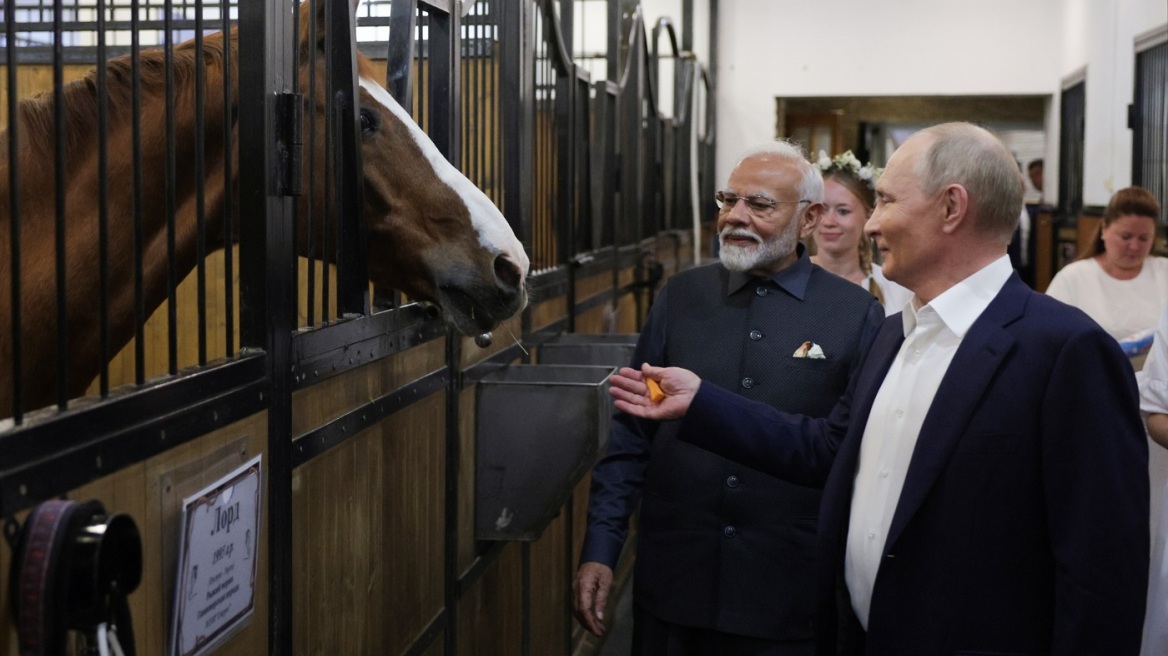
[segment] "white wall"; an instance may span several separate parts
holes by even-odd
[[[724,181],[740,152],[753,143],[774,137],[776,97],[892,95],[1047,95],[1053,99],[1048,117],[1047,196],[1052,199],[1057,175],[1057,98],[1063,76],[1087,64],[1087,124],[1085,203],[1104,204],[1108,196],[1106,183],[1119,189],[1130,176],[1130,133],[1126,128],[1126,107],[1132,96],[1132,36],[1168,21],[1168,4],[1161,0],[784,0],[720,0],[717,41],[719,64],[717,177]]]
[[[1106,205],[1113,192],[1131,184],[1132,133],[1127,127],[1127,107],[1134,99],[1134,36],[1168,23],[1168,3],[1163,0],[1067,0],[1062,23],[1062,77],[1085,68],[1086,119],[1084,153],[1084,205]],[[1048,169],[1047,178],[1053,186],[1057,184],[1057,170]],[[1057,141],[1049,150],[1048,161],[1057,161]],[[1057,110],[1052,117],[1053,134],[1057,136],[1058,116]]]

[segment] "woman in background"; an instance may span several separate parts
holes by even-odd
[[[1115,193],[1105,210],[1100,228],[1087,252],[1081,257],[1058,272],[1050,284],[1046,294],[1083,310],[1120,342],[1134,345],[1128,349],[1129,355],[1140,355],[1150,343],[1150,336],[1158,321],[1161,311],[1168,302],[1168,258],[1150,255],[1157,232],[1157,218],[1160,214],[1160,206],[1153,194],[1142,187],[1128,187]]]
[[[870,165],[862,165],[850,151],[829,159],[824,151],[820,151],[818,162],[824,181],[824,203],[826,207],[813,233],[816,249],[812,262],[831,272],[866,288],[883,304],[888,314],[899,312],[912,297],[911,291],[885,278],[879,265],[873,263],[871,242],[864,234],[863,228],[874,207],[875,200],[874,185],[882,170]]]

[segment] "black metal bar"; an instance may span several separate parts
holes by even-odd
[[[314,245],[316,230],[316,185],[314,179],[310,179],[308,186],[308,207],[300,210],[306,214],[306,234],[304,238],[307,244],[307,305],[306,320],[309,327],[316,325],[316,263]],[[316,143],[317,121],[313,120],[314,114],[310,112],[306,118],[308,126],[308,145],[307,165],[310,176],[315,177],[317,152]],[[307,99],[309,103],[316,103],[318,81],[317,77],[316,54],[312,53],[307,63],[309,75]],[[312,8],[309,12],[309,33],[315,36],[320,28],[317,23],[317,3],[323,0],[311,0]],[[320,313],[327,316],[327,308]]]
[[[67,182],[66,155],[66,132],[64,118],[63,65],[61,55],[63,49],[62,34],[62,22],[63,6],[61,0],[53,0],[53,95],[55,195],[55,230],[57,325],[57,407],[62,410],[67,409],[69,396],[67,376],[68,370],[68,320],[66,286],[67,265],[66,258],[66,204]],[[15,74],[10,68],[9,75]]]
[[[293,199],[274,195],[267,174],[278,157],[274,121],[270,121],[274,95],[296,88],[294,60],[285,54],[299,46],[287,0],[256,1],[240,3],[239,40],[239,107],[240,161],[239,182],[241,215],[251,219],[241,222],[241,337],[243,345],[262,348],[266,352],[265,369],[270,384],[265,398],[269,400],[267,457],[268,516],[269,654],[293,654],[292,627],[293,571],[292,554],[287,541],[292,532],[291,402],[292,398],[290,367],[291,336],[295,326],[294,244],[291,225],[295,218]]]
[[[21,182],[19,161],[20,129],[20,118],[17,76],[13,74],[17,65],[17,55],[15,34],[16,8],[12,2],[5,4],[5,51],[9,65],[7,78],[8,154],[8,168],[10,235],[9,265],[11,269],[11,353],[12,401],[11,416],[16,425],[23,423],[22,341],[21,332],[22,317],[21,306],[21,230],[20,207],[21,201],[20,186]]]
[[[234,422],[261,411],[265,404],[264,358],[250,356],[239,361],[173,378],[146,390],[128,393],[99,404],[61,414],[50,411],[29,414],[25,425],[3,434],[5,456],[0,473],[0,515],[8,516],[42,500],[56,496]]]
[[[201,367],[207,363],[207,320],[206,265],[205,260],[207,248],[205,217],[205,134],[205,93],[206,65],[204,53],[203,20],[202,6],[196,6],[195,11],[195,47],[196,55],[195,78],[195,153],[196,231],[197,339],[198,363]]]
[[[99,254],[98,258],[99,278],[99,355],[101,362],[99,377],[99,394],[103,399],[109,394],[109,370],[110,348],[109,325],[109,242],[108,125],[107,70],[106,61],[106,0],[97,0],[97,47],[96,82],[98,121],[98,212]]]
[[[622,68],[620,64],[621,36],[622,38],[621,27],[622,23],[621,16],[622,6],[620,1],[609,0],[607,4],[607,16],[606,20],[607,30],[606,36],[607,44],[606,50],[607,58],[607,72],[606,79],[614,81],[619,79]]]
[[[530,100],[532,93],[532,67],[525,63],[533,61],[532,45],[529,38],[528,2],[504,2],[500,8],[500,37],[501,57],[500,68],[503,151],[517,155],[504,158],[504,196],[507,200],[507,219],[515,233],[524,244],[533,245],[532,220],[532,137],[531,132],[533,104]]]
[[[417,305],[409,305],[402,308],[342,322],[326,330],[308,331],[294,335],[292,372],[294,389],[302,388],[369,363],[373,360],[386,357],[443,336],[446,329],[443,320],[428,314]]]
[[[391,4],[391,14],[389,22],[390,32],[387,55],[386,87],[397,101],[408,111],[412,106],[412,90],[410,70],[414,63],[415,31],[417,12],[416,2],[397,0]]]
[[[331,95],[334,82],[330,79],[325,79],[325,101],[324,169],[323,178],[321,258],[322,267],[321,280],[321,322],[327,324],[335,317],[329,312],[331,296],[331,272],[330,265],[333,261],[335,243],[333,223],[337,210],[334,167],[337,161],[336,126],[337,115],[332,109]],[[333,49],[325,47],[325,71],[331,72],[333,68]],[[326,11],[324,15],[325,21],[324,30],[326,35],[332,33],[333,12]],[[329,0],[313,0],[318,4]],[[319,12],[318,5],[314,5],[314,12]]]
[[[501,133],[502,125],[500,99],[500,80],[501,48],[498,42],[500,31],[497,2],[487,2],[486,12],[482,19],[487,28],[487,43],[490,52],[486,57],[487,72],[483,99],[492,119],[489,124],[485,124],[483,139],[483,146],[486,154],[484,167],[490,172],[489,184],[486,188],[491,198],[505,214],[503,187],[504,176]]]
[[[457,579],[457,589],[459,599],[470,590],[510,544],[504,541],[488,542],[485,549],[479,553],[474,561]],[[455,650],[457,647],[448,647],[448,649]],[[454,651],[450,651],[447,653],[455,653]]]
[[[172,23],[173,7],[172,0],[165,0],[164,7],[166,27],[164,41],[165,95],[166,185],[166,227],[167,281],[168,371],[172,376],[178,372],[177,351],[177,291],[178,281],[177,272],[176,225],[177,203],[177,165],[175,119],[174,91],[175,87],[173,48],[174,35]]]
[[[144,229],[142,143],[141,64],[141,48],[140,37],[141,31],[138,26],[140,10],[140,0],[132,0],[132,52],[131,56],[133,123],[132,128],[133,152],[132,156],[134,185],[134,231],[135,349],[135,383],[140,385],[145,382],[145,329],[146,315],[144,291]]]
[[[336,160],[333,168],[338,237],[337,242],[337,316],[349,314],[368,315],[370,305],[366,247],[365,225],[362,215],[362,170],[357,73],[356,69],[355,28],[350,3],[332,1],[328,6],[330,23],[326,40],[329,57],[329,104],[334,115],[333,130],[328,135],[335,140],[334,152]]]
[[[233,132],[231,124],[235,91],[232,69],[230,4],[228,0],[221,0],[222,30],[224,35],[223,48],[223,118],[224,190],[233,189]],[[225,332],[225,353],[228,358],[235,354],[234,270],[234,229],[233,204],[228,197],[223,203],[224,243],[225,247],[224,262]]]
[[[416,64],[415,83],[417,87],[410,102],[417,104],[416,120],[423,131],[428,133],[430,128],[429,75],[423,73],[423,68],[429,70],[429,65],[423,66],[422,62],[429,59],[424,54],[429,52],[429,42],[423,39],[424,25],[428,25],[429,21],[428,15],[424,13],[420,5],[417,10],[418,17],[415,26],[415,38],[418,45],[415,50]],[[412,103],[409,110],[414,111]]]
[[[460,160],[460,149],[461,133],[459,129],[460,105],[461,100],[459,74],[459,26],[457,14],[439,14],[431,13],[429,23],[430,56],[428,66],[429,81],[426,98],[430,116],[428,131],[430,138],[438,149],[448,160],[457,165]]]
[[[435,616],[414,642],[403,654],[403,656],[424,656],[430,652],[430,648],[434,643],[438,637],[443,635],[450,622],[447,610],[443,609]]]
[[[294,439],[292,443],[292,467],[298,467],[352,438],[390,416],[446,388],[449,380],[449,372],[444,368],[432,372],[412,382],[397,388],[370,401]]]

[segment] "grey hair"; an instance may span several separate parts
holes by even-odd
[[[749,158],[767,155],[791,162],[800,170],[801,177],[796,189],[802,199],[806,199],[814,203],[823,202],[824,186],[821,171],[809,161],[805,152],[799,144],[786,140],[776,140],[757,144],[747,149],[736,164],[735,169]]]
[[[927,194],[935,194],[946,184],[959,184],[967,190],[978,228],[1001,239],[1008,244],[1017,227],[1023,204],[1024,182],[1014,157],[1000,140],[988,130],[969,123],[953,122],[929,127],[917,134],[933,140],[919,164],[918,173],[922,189]]]

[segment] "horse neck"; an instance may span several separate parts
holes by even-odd
[[[195,267],[197,254],[198,181],[203,180],[204,221],[207,252],[223,245],[223,210],[236,194],[236,152],[224,152],[224,130],[235,130],[233,114],[224,117],[223,37],[211,34],[205,41],[204,175],[197,174],[195,45],[191,42],[175,47],[173,87],[173,159],[167,151],[167,90],[162,51],[142,52],[139,65],[140,109],[136,119],[132,104],[134,75],[129,56],[112,60],[106,68],[107,107],[107,163],[103,171],[99,160],[96,73],[67,87],[62,108],[66,121],[65,158],[67,164],[65,188],[66,257],[69,262],[66,284],[72,389],[79,393],[100,370],[99,316],[93,303],[100,295],[99,256],[100,186],[105,175],[107,199],[108,271],[110,338],[115,351],[128,343],[134,333],[136,296],[135,267],[140,259],[143,280],[142,297],[147,315],[163,303],[168,294],[168,261],[173,261],[179,281]],[[22,271],[52,267],[57,193],[54,164],[53,97],[30,100],[20,114],[21,178]],[[25,276],[23,323],[29,363],[55,357],[51,334],[55,330],[52,273]],[[174,214],[174,249],[168,248],[170,217]],[[139,124],[140,148],[134,153],[134,124]],[[232,161],[232,179],[224,180],[225,162]],[[235,56],[231,56],[231,80],[238,80]],[[139,160],[140,184],[135,184],[135,158]],[[232,108],[237,97],[237,82],[230,89]],[[5,171],[3,185],[6,198],[8,178]],[[232,35],[232,55],[238,52]],[[0,215],[7,214],[7,198]]]

